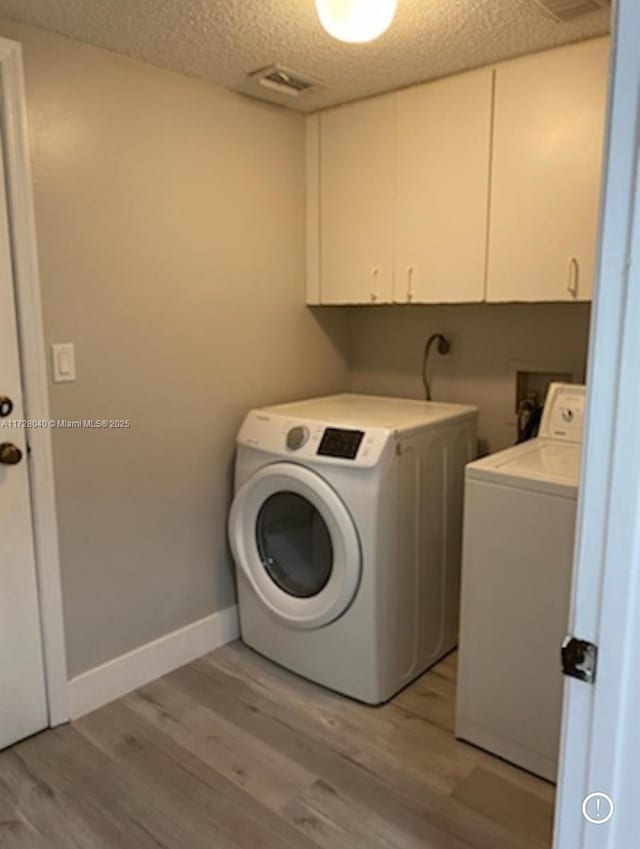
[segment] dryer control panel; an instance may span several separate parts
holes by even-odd
[[[280,458],[289,458],[298,462],[326,463],[362,467],[373,467],[378,463],[387,444],[395,438],[394,430],[377,427],[358,428],[343,426],[339,423],[331,423],[296,419],[257,410],[248,414],[238,435],[238,443],[276,455]]]
[[[338,458],[350,460],[355,460],[361,445],[365,436],[365,432],[361,430],[351,430],[328,427],[324,432],[317,451],[318,455]]]

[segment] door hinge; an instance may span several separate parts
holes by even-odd
[[[563,674],[591,684],[595,683],[597,664],[598,648],[594,643],[568,635],[563,642],[561,650]]]

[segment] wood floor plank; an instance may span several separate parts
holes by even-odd
[[[526,792],[516,785],[482,768],[478,768],[455,789],[454,796],[466,805],[500,823],[510,830],[534,840],[542,846],[551,846],[553,826],[553,812],[549,805],[530,793]]]
[[[195,665],[210,674],[221,676],[249,701],[254,697],[265,699],[281,712],[285,709],[301,733],[315,734],[317,740],[330,737],[332,746],[377,773],[384,771],[394,776],[401,785],[447,794],[477,766],[477,757],[471,749],[455,748],[452,733],[443,731],[416,714],[404,714],[394,708],[393,703],[374,708],[361,705],[306,682],[292,688],[290,675],[280,670],[272,674],[266,661],[248,652],[236,649],[234,662],[229,663],[233,653],[214,654]],[[246,668],[251,668],[251,675],[246,674]]]
[[[306,790],[283,811],[283,816],[292,819],[326,849],[423,849],[427,846],[439,846],[440,842],[425,842],[424,836],[418,837],[385,818],[384,812],[379,813],[354,802],[351,798],[346,797],[326,782],[320,780]]]
[[[372,736],[369,743],[359,733],[350,749],[343,728],[337,734],[335,727],[328,731],[324,722],[316,726],[305,720],[301,712],[288,710],[280,700],[276,703],[258,695],[249,685],[215,670],[211,665],[193,664],[169,676],[206,704],[215,705],[215,709],[261,739],[265,739],[317,772],[324,781],[374,811],[382,809],[400,826],[411,822],[413,836],[432,841],[434,846],[459,844],[472,845],[485,849],[529,849],[529,842],[509,833],[491,821],[446,795],[436,792],[425,783],[416,780],[417,770],[413,764],[402,773],[397,753],[389,751],[387,760],[379,758],[380,746]]]
[[[50,845],[58,849],[85,849],[89,846],[93,849],[103,849],[105,843],[100,840],[100,833],[91,827],[90,823],[93,818],[82,811],[84,801],[86,808],[90,806],[86,800],[78,800],[78,793],[57,793],[37,776],[32,774],[23,762],[12,752],[4,752],[0,758],[0,796],[24,817],[45,840],[45,845]],[[0,846],[4,845],[0,839]]]
[[[240,685],[246,685],[276,702],[297,709],[304,717],[313,718],[318,726],[333,730],[336,739],[343,727],[349,751],[357,739],[363,740],[368,753],[373,752],[375,741],[382,743],[383,755],[387,759],[390,751],[400,755],[399,761],[403,771],[415,773],[414,778],[439,792],[448,793],[480,766],[544,800],[552,809],[556,791],[552,785],[477,748],[456,740],[453,734],[457,664],[457,653],[451,653],[443,661],[404,690],[388,704],[374,708],[363,706],[294,676],[237,642],[207,656],[196,663],[214,667],[234,676]],[[445,723],[434,723],[428,709],[421,709],[422,696],[424,692],[440,694],[443,700],[442,711],[448,717]]]
[[[162,839],[162,813],[146,806],[133,787],[127,784],[126,778],[113,770],[112,766],[95,747],[89,746],[73,727],[65,727],[34,737],[15,748],[16,755],[31,775],[37,775],[39,780],[49,787],[57,799],[70,800],[81,824],[92,837],[85,845],[91,849],[116,846],[120,849],[157,849],[165,846]],[[52,829],[64,830],[65,820],[57,823],[55,816],[50,816],[48,822]],[[38,817],[38,809],[30,807],[26,812],[30,819]],[[49,825],[40,822],[38,831],[45,832]],[[73,830],[73,820],[66,819],[66,827]],[[65,811],[65,805],[61,804],[58,810]]]
[[[347,739],[349,748],[359,736],[364,739],[367,750],[371,749],[373,741],[381,741],[386,752],[403,753],[400,760],[403,770],[412,773],[415,766],[420,780],[428,786],[444,792],[452,792],[459,783],[480,767],[544,801],[549,812],[553,811],[555,789],[552,785],[477,748],[456,739],[443,725],[453,728],[457,666],[457,653],[453,652],[434,668],[403,691],[389,703],[378,708],[363,706],[293,676],[237,642],[202,659],[203,663],[236,675],[239,681],[268,695],[277,702],[296,706],[302,715],[316,718],[318,726],[337,732],[348,721]],[[422,695],[426,693],[439,693],[446,704],[441,704],[442,714],[449,716],[446,724],[433,723],[429,710],[420,709]],[[291,698],[286,693],[294,691]],[[297,683],[291,688],[292,679]]]
[[[0,754],[0,849],[549,849],[554,796],[552,786],[486,753],[456,740],[453,733],[457,663],[455,652],[387,704],[377,708],[362,705],[300,679],[235,642],[64,728],[46,732]]]
[[[0,848],[5,849],[58,849],[43,836],[37,830],[24,814],[22,810],[12,803],[12,796],[8,788],[2,780],[0,780]]]
[[[395,710],[407,715],[411,715],[420,717],[427,722],[445,731],[449,735],[454,734],[454,725],[455,715],[454,704],[456,683],[455,678],[450,676],[449,669],[451,665],[448,658],[428,674],[423,676],[396,696],[392,703]]]
[[[394,700],[378,708],[363,706],[295,677],[252,652],[239,642],[210,655],[195,664],[195,668],[221,671],[232,676],[241,692],[251,691],[270,700],[281,712],[286,706],[301,733],[312,733],[323,741],[329,733],[333,747],[355,759],[377,774],[385,774],[396,788],[418,797],[431,790],[448,795],[478,767],[482,767],[540,797],[552,808],[555,792],[552,786],[474,747],[456,740],[452,732],[436,726],[415,710],[409,713]],[[448,710],[453,721],[456,660],[455,654],[447,657],[443,663],[417,681],[400,696],[412,689],[420,692],[426,687],[446,685],[450,703]]]
[[[299,794],[301,790],[313,784],[316,776],[255,737],[248,735],[232,723],[211,712],[165,680],[161,680],[126,698],[124,704],[156,727],[159,732],[167,736],[191,754],[207,763],[215,764],[215,770],[271,810],[278,811]]]
[[[77,725],[93,744],[105,749],[138,785],[143,784],[170,799],[179,807],[183,817],[198,825],[200,832],[211,833],[216,829],[241,846],[250,846],[256,849],[316,849],[313,843],[290,824],[250,797],[216,770],[215,763],[210,765],[192,754],[127,707],[123,702],[115,702]]]

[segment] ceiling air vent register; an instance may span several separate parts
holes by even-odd
[[[249,79],[263,87],[284,95],[295,98],[320,86],[317,81],[304,77],[286,68],[276,65],[272,65],[265,68],[259,69],[248,74]]]
[[[558,21],[568,21],[589,13],[598,11],[609,8],[611,4],[610,0],[532,0],[536,4]]]

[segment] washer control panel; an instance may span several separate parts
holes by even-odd
[[[578,444],[582,442],[585,406],[585,387],[581,385],[553,383],[548,388],[539,436]]]

